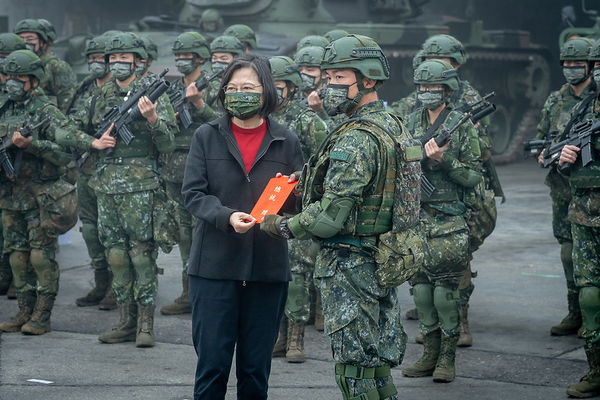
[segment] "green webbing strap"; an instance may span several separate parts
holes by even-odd
[[[375,367],[364,367],[348,364],[336,363],[335,368],[335,374],[343,377],[357,379],[373,379],[375,376]]]
[[[397,394],[398,394],[397,388],[395,386],[391,381],[384,386],[377,389],[379,396],[379,398],[383,400],[391,397]]]
[[[391,376],[391,369],[389,365],[383,365],[385,366],[377,367],[375,368],[375,372],[374,377],[378,378],[382,378],[386,377]]]

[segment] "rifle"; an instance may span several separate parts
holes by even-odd
[[[0,137],[0,164],[10,179],[13,180],[18,176],[23,155],[23,149],[18,149],[18,150],[15,156],[14,164],[11,162],[6,150],[13,145],[12,141],[6,143]],[[32,136],[35,131],[49,121],[50,117],[46,117],[36,125],[31,125],[31,123],[26,123],[19,132],[25,138]]]
[[[488,100],[496,94],[492,91],[473,104],[462,106],[456,109],[464,112],[463,117],[450,129],[443,123],[440,128],[440,133],[433,137],[435,141],[438,147],[443,147],[450,139],[453,133],[464,123],[468,120],[471,120],[472,124],[475,125],[482,119],[491,114],[496,110],[496,106]],[[423,174],[421,184],[421,188],[424,194],[428,197],[432,195],[436,188]],[[431,136],[427,135],[420,139],[423,146],[432,138]]]
[[[159,97],[167,91],[171,84],[163,78],[169,70],[165,69],[157,78],[154,82],[140,88],[134,93],[127,97],[125,101],[119,106],[114,106],[102,116],[94,138],[99,139],[114,122],[114,128],[112,132],[116,132],[127,146],[135,137],[129,128],[129,124],[135,121],[143,118],[137,105],[140,99],[145,96],[153,103],[157,101]],[[89,156],[89,151],[85,151],[77,160],[77,164],[80,168]],[[107,154],[112,153],[113,148],[108,148]]]
[[[536,157],[545,149],[549,147],[552,143],[552,139],[543,138],[545,139],[531,140],[524,143],[524,152],[529,155]]]
[[[172,87],[167,93],[174,110],[178,115],[184,129],[186,129],[193,123],[188,104],[186,101],[185,93],[185,89],[182,91]],[[200,79],[195,82],[195,86],[199,92],[205,89],[210,83],[221,75],[223,71],[219,71],[207,77],[203,75]]]
[[[588,120],[574,125],[568,137],[564,140],[550,146],[544,154],[543,163],[543,167],[548,167],[559,158],[563,148],[566,145],[571,145],[576,146],[581,149],[581,154],[582,164],[584,167],[591,163],[595,158],[592,142],[592,137],[596,135],[600,130],[600,120]]]

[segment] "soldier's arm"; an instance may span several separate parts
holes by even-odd
[[[552,113],[553,106],[556,100],[555,93],[551,93],[545,102],[540,114],[540,120],[537,126],[537,133],[535,139],[540,140],[547,136],[550,132],[550,125]]]
[[[450,144],[459,147],[457,157],[455,152],[445,152],[441,162],[439,164],[441,168],[446,170],[450,179],[461,186],[468,187],[473,187],[480,183],[482,178],[481,167],[481,154],[479,146],[479,141],[477,132],[475,128],[463,125],[456,133],[452,140],[456,142]]]
[[[315,152],[328,135],[329,131],[327,124],[319,117],[315,112],[310,113],[311,118],[308,122],[310,130],[310,134],[313,139],[313,152]]]
[[[54,93],[56,95],[58,108],[63,112],[67,112],[77,87],[76,77],[71,68],[67,63],[59,59],[53,66],[52,80]]]
[[[375,174],[377,167],[373,161],[378,159],[376,142],[366,133],[358,130],[352,130],[344,134],[333,147],[330,156],[330,163],[324,181],[324,191],[322,199],[309,205],[299,214],[290,219],[288,223],[295,238],[304,239],[312,236],[323,238],[335,236],[343,227],[356,203],[360,201],[366,188]]]
[[[167,95],[163,94],[157,101],[156,110],[159,119],[155,125],[151,125],[146,122],[146,126],[150,130],[155,145],[158,151],[162,153],[166,153],[174,151],[176,146],[175,145],[174,134],[177,129],[176,126],[176,120],[174,112]]]
[[[94,139],[93,132],[86,132],[83,130],[87,129],[92,98],[88,97],[81,108],[67,120],[66,120],[58,126],[55,132],[55,136],[56,142],[63,146],[69,147],[78,151],[84,152],[90,150]]]
[[[41,127],[38,135],[35,135],[30,145],[28,146],[27,151],[56,165],[61,166],[67,165],[72,159],[71,155],[64,146],[60,145],[56,140],[56,134],[67,121],[66,117],[57,109],[53,106],[47,106],[43,112],[43,115],[40,119],[47,116],[49,119],[48,123]]]

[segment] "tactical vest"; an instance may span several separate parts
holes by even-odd
[[[572,170],[570,176],[570,184],[573,189],[585,189],[600,188],[600,160],[596,160],[584,167],[580,165],[572,166]],[[598,150],[593,149],[592,151],[598,152]]]
[[[318,151],[305,166],[306,182],[303,195],[304,207],[313,202],[318,201],[322,198],[324,181],[329,164],[331,150],[336,141],[343,132],[351,129],[360,130],[368,134],[377,144],[379,150],[378,159],[374,160],[378,166],[376,174],[361,202],[355,205],[353,212],[346,221],[339,235],[371,236],[392,230],[394,220],[395,182],[397,178],[396,157],[402,155],[397,153],[396,141],[381,127],[374,122],[364,118],[358,117],[346,121],[333,131],[325,140]],[[405,214],[407,210],[398,210]]]

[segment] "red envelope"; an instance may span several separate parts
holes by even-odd
[[[276,178],[272,178],[267,185],[250,214],[256,219],[257,223],[261,223],[263,220],[265,215],[272,214],[277,214],[289,196],[296,185],[297,181],[288,184],[288,177],[283,176]]]

